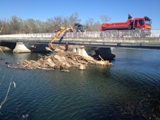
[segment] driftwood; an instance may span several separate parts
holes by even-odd
[[[102,65],[111,66],[112,64],[108,61],[98,61],[89,56],[82,56],[77,54],[79,53],[71,52],[68,51],[66,52],[59,51],[59,52],[51,54],[48,56],[43,57],[45,58],[41,58],[36,61],[32,60],[25,60],[20,63],[18,63],[15,65],[8,65],[8,67],[13,68],[31,69],[35,69],[52,70],[57,69],[61,70],[65,72],[68,72],[68,68],[72,67],[76,67],[82,70],[85,69],[88,64]]]

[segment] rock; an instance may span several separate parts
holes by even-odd
[[[86,66],[82,64],[79,66],[80,71],[81,70],[87,69],[86,68]]]
[[[52,50],[48,47],[45,48],[46,50],[51,52]]]
[[[49,66],[54,68],[56,64],[53,62],[51,58],[49,58],[45,61],[48,61],[45,63],[49,65]]]
[[[111,66],[113,64],[108,61],[96,61],[96,64],[102,65]]]
[[[10,48],[2,46],[0,46],[0,52],[2,50],[3,51],[7,51],[12,50]]]
[[[69,70],[60,70],[63,72],[69,72]]]

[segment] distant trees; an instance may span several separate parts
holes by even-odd
[[[17,17],[18,16],[13,16],[9,19],[0,19],[0,34],[15,34],[32,33],[48,33],[53,32],[58,29],[59,29],[60,26],[65,26],[72,25],[73,27],[74,23],[80,23],[81,21],[81,19],[79,19],[78,13],[73,13],[72,15],[68,17],[56,16],[52,18],[48,18],[45,22],[38,20],[31,19],[23,20],[22,19]],[[88,18],[85,23],[84,26],[87,28],[84,28],[88,31],[99,31],[101,25],[99,21],[94,22],[94,18]],[[110,19],[106,16],[101,16],[102,22],[105,22],[109,20]]]
[[[100,27],[101,25],[99,21],[95,22],[94,19],[95,18],[90,18],[86,20],[85,26],[87,26],[86,30],[89,31],[99,31],[100,29]]]
[[[105,15],[103,15],[100,17],[103,23],[106,23],[110,21],[110,18]]]
[[[3,26],[1,22],[0,23],[0,34],[3,28]]]

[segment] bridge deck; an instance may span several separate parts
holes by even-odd
[[[81,45],[94,46],[113,47],[124,47],[143,48],[151,48],[160,49],[160,34],[153,34],[149,36],[145,37],[133,36],[128,36],[131,34],[129,34],[125,36],[119,36],[119,34],[115,35],[117,36],[113,36],[112,37],[110,33],[107,37],[108,33],[104,32],[84,32],[82,33],[67,33],[63,39],[62,44],[67,41],[70,43],[68,44],[77,45]],[[20,42],[24,42],[37,43],[41,43],[46,44],[51,40],[54,35],[54,33],[42,33],[40,34],[20,34],[4,35],[0,35],[0,42],[13,42],[11,43]],[[54,44],[60,44],[57,39],[57,41],[54,42]]]

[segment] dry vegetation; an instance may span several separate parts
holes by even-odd
[[[36,20],[35,20],[31,18],[26,20],[22,20],[22,19],[16,16],[13,16],[9,19],[4,18],[0,18],[0,34],[14,34],[37,33],[51,33],[59,29],[60,26],[69,26],[69,25],[73,26],[75,22],[76,23],[81,23],[81,19],[79,17],[77,13],[73,13],[73,14],[67,17],[60,16],[56,16],[49,18],[45,18],[47,19],[46,21]],[[101,23],[100,21],[95,21],[94,18],[87,18],[89,19],[85,20],[85,23],[82,23],[87,31],[99,31]],[[103,16],[100,16],[102,22],[108,22],[110,19],[105,15],[101,15]]]

